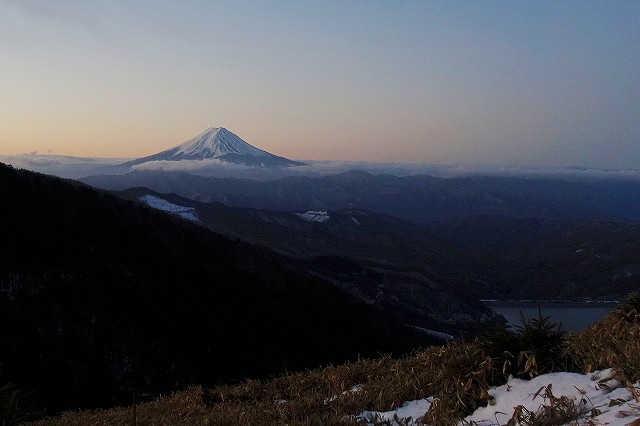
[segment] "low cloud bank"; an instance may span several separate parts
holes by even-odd
[[[90,158],[54,155],[31,154],[0,156],[0,161],[17,167],[67,178],[77,178],[101,174],[123,174],[133,170],[144,171],[151,170],[173,172],[185,172],[203,176],[226,177],[261,180],[272,180],[292,176],[301,176],[316,177],[355,170],[359,170],[375,174],[388,174],[396,176],[405,176],[426,174],[437,177],[446,178],[478,176],[493,176],[527,178],[554,178],[579,181],[586,180],[625,180],[640,181],[640,169],[601,169],[578,167],[557,167],[553,168],[541,167],[483,166],[460,164],[447,165],[408,163],[379,163],[344,161],[305,161],[304,165],[278,169],[260,168],[213,159],[172,161],[153,161],[137,165],[131,168],[119,165],[129,160],[120,158]]]
[[[202,160],[192,160],[170,161],[163,160],[161,161],[151,161],[133,166],[131,170],[156,170],[172,172],[178,171],[187,172],[201,172],[205,173],[213,170],[220,169],[234,171],[246,171],[254,169],[256,167],[222,161],[217,159],[206,159]]]
[[[30,153],[31,154],[24,154],[5,156],[0,156],[0,162],[11,165],[16,168],[31,170],[36,172],[74,179],[93,174],[103,173],[113,166],[127,161],[127,159],[115,158],[97,158],[79,157]]]
[[[383,163],[377,163],[338,161],[304,161],[304,165],[281,168],[260,168],[227,162],[216,159],[206,159],[204,160],[160,161],[152,161],[134,166],[133,170],[147,170],[174,172],[185,172],[204,176],[231,177],[264,180],[280,179],[289,176],[301,176],[316,177],[356,170],[377,174],[384,173],[399,176],[404,176],[420,174],[430,174],[443,177],[448,166],[423,164]]]
[[[263,180],[271,180],[291,176],[301,176],[316,177],[356,170],[364,171],[374,174],[388,174],[396,176],[427,175],[444,178],[480,176],[492,176],[526,178],[554,178],[577,181],[611,179],[636,180],[640,181],[640,169],[597,169],[577,167],[559,167],[553,168],[537,167],[482,166],[463,164],[444,165],[432,164],[404,163],[379,163],[344,161],[305,161],[304,165],[278,169],[259,168],[226,162],[215,159],[207,160],[159,161],[143,163],[134,167],[135,170],[158,170],[175,172],[180,171],[206,176],[223,177],[230,177]]]
[[[573,180],[613,179],[640,180],[640,169],[601,169],[578,167],[529,167],[497,166],[483,166],[464,164],[441,165],[433,164],[403,163],[376,163],[354,162],[319,162],[309,162],[304,166],[297,166],[289,169],[305,175],[320,174],[330,174],[343,172],[351,170],[360,170],[376,174],[384,173],[397,176],[405,176],[426,174],[437,177],[446,178],[481,176],[519,177],[520,178],[555,178]]]

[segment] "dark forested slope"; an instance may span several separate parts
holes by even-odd
[[[9,381],[32,393],[38,403],[49,409],[109,405],[126,401],[134,393],[141,395],[168,391],[197,383],[214,383],[269,374],[390,351],[401,352],[425,342],[397,322],[354,300],[322,281],[287,269],[279,256],[267,249],[227,239],[195,225],[97,191],[80,184],[0,165],[0,384]]]

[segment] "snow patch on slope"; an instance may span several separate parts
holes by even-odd
[[[197,222],[200,221],[195,212],[195,208],[191,207],[181,206],[170,202],[161,198],[148,194],[140,197],[139,199],[150,207],[155,209],[162,210],[169,213],[177,215],[185,219]]]
[[[427,335],[445,340],[451,341],[455,340],[455,337],[449,334],[433,330],[432,330],[417,326],[409,325],[411,327]]]
[[[424,415],[430,407],[434,398],[430,398],[406,402],[396,410],[384,412],[364,411],[358,416],[358,420],[365,420],[367,425],[372,425],[387,424],[395,426],[412,425],[416,425],[422,421]]]
[[[324,222],[330,219],[330,217],[326,211],[308,211],[304,213],[295,213],[296,215],[309,222]]]

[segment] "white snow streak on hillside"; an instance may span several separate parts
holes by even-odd
[[[161,198],[152,195],[148,194],[140,197],[139,199],[150,207],[168,212],[179,216],[185,219],[198,222],[199,220],[195,212],[195,208],[191,207],[182,206],[171,203]]]
[[[407,324],[408,325],[412,328],[417,330],[427,335],[445,340],[447,340],[451,341],[455,340],[455,337],[449,334],[416,326],[411,325]]]
[[[565,396],[571,399],[582,414],[572,425],[606,425],[619,426],[640,424],[640,400],[635,400],[629,390],[621,386],[619,382],[611,378],[612,369],[585,375],[573,373],[554,373],[543,375],[529,381],[511,378],[506,385],[493,388],[488,393],[494,397],[495,404],[480,408],[463,420],[460,424],[476,424],[480,426],[505,425],[513,414],[516,407],[521,405],[531,412],[539,411],[542,405],[551,405],[549,399],[545,400],[545,387],[550,386],[551,393],[557,398]],[[360,414],[359,418],[369,422],[384,419],[392,421],[394,425],[404,424],[416,426],[430,406],[432,398],[407,402],[398,410],[381,413],[367,411]],[[636,395],[640,395],[640,381],[634,385]],[[394,422],[394,418],[400,420],[405,419],[405,423]],[[599,383],[601,379],[608,379],[603,386]],[[594,418],[591,414],[598,414]],[[410,421],[406,421],[410,416]]]
[[[328,220],[330,218],[326,211],[308,211],[304,213],[296,213],[296,216],[297,215],[306,221],[311,222],[324,222]]]

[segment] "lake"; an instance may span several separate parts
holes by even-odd
[[[617,302],[597,303],[570,303],[540,302],[541,310],[543,317],[550,316],[552,322],[562,324],[561,331],[578,332],[590,326],[603,317],[617,305]],[[538,318],[538,302],[489,302],[485,301],[484,303],[496,312],[504,316],[507,320],[509,325],[520,325],[520,311],[527,318]]]

